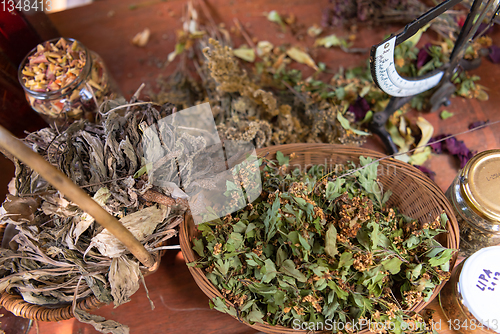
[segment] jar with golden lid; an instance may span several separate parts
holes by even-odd
[[[485,247],[492,246],[500,244],[500,150],[496,149],[482,152],[475,155],[458,174],[446,193],[448,199],[454,208],[455,214],[459,223],[460,235],[460,255],[464,256],[468,256]]]
[[[500,333],[500,308],[498,302],[500,299],[500,260],[500,246],[495,246],[482,249],[459,264],[454,270],[450,279],[441,291],[439,297],[440,304],[446,319],[446,325],[442,324],[441,328],[446,327],[451,330],[457,331],[463,334],[491,334]]]

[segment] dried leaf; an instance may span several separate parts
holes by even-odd
[[[306,282],[307,279],[305,275],[297,269],[296,269],[295,265],[293,261],[289,259],[288,259],[286,260],[285,260],[280,268],[280,272],[295,278],[296,279],[300,282]]]
[[[402,43],[403,44],[407,45],[409,48],[413,47],[417,45],[422,35],[430,26],[430,24],[428,23],[417,31],[414,35],[409,38]]]
[[[58,192],[58,193],[51,195],[44,196],[43,199],[45,200],[42,204],[41,208],[44,214],[49,216],[52,215],[57,215],[63,217],[73,217],[81,212],[79,208],[75,204],[68,201],[64,198],[62,194]]]
[[[426,119],[422,117],[418,117],[416,124],[418,125],[421,131],[422,135],[422,137],[420,141],[417,146],[420,147],[415,151],[414,155],[420,153],[424,152],[424,148],[432,137],[434,130],[433,126]],[[420,165],[423,163],[418,163],[416,164]]]
[[[113,302],[115,308],[122,304],[129,302],[131,297],[139,288],[140,271],[138,262],[130,260],[125,256],[121,256],[112,260],[109,273],[109,280],[111,288],[111,294],[113,298]]]
[[[286,26],[281,17],[276,10],[273,10],[267,14],[267,19],[272,22],[278,23],[284,32],[286,30]]]
[[[445,120],[449,118],[454,116],[454,113],[450,112],[446,110],[443,110],[440,114],[441,119]]]
[[[254,62],[255,60],[255,54],[254,49],[250,48],[246,46],[243,46],[237,49],[233,49],[233,53],[235,56],[248,62]]]
[[[74,313],[75,317],[78,321],[92,325],[96,330],[102,333],[121,334],[129,334],[130,331],[128,326],[124,325],[112,320],[107,320],[101,316],[91,314],[80,309],[76,308],[73,313]]]
[[[484,87],[480,85],[476,85],[477,87],[476,95],[475,97],[480,101],[488,101],[489,97],[488,93],[484,90]]]
[[[20,287],[19,291],[24,301],[31,304],[38,305],[57,305],[61,303],[61,300],[58,299],[53,297],[45,296],[38,294],[36,294],[30,291],[25,291],[21,288]]]
[[[300,63],[305,64],[311,67],[317,71],[319,69],[318,68],[313,59],[305,52],[295,47],[291,48],[287,50],[287,55],[292,59]]]
[[[315,24],[314,25],[308,28],[307,32],[310,37],[316,37],[322,33],[322,28]]]
[[[316,39],[314,46],[324,46],[325,48],[329,48],[333,46],[335,47],[337,46],[341,46],[344,41],[344,43],[346,42],[339,38],[334,34],[331,35],[326,37]]]
[[[414,165],[422,165],[430,156],[432,151],[430,147],[425,147],[422,152],[418,153],[414,153],[410,158],[408,162]]]
[[[171,62],[175,59],[177,55],[176,51],[173,51],[169,53],[167,57],[167,61],[170,62]]]
[[[333,257],[338,254],[337,246],[336,245],[337,231],[334,225],[332,224],[331,224],[326,233],[325,240],[325,252],[331,257]]]
[[[358,135],[363,136],[371,135],[369,133],[359,130],[355,129],[350,126],[350,122],[339,112],[337,112],[337,119],[340,123],[343,128],[351,131]]]
[[[139,241],[141,241],[153,232],[157,225],[161,223],[165,218],[167,213],[167,209],[164,205],[158,208],[154,205],[128,215],[121,219],[120,220],[123,226],[127,228]],[[119,257],[128,252],[127,248],[115,237],[106,229],[105,229],[93,238],[89,247],[89,248],[96,247],[101,254],[113,258]]]
[[[37,210],[40,204],[40,200],[32,197],[19,197],[7,194],[6,199],[2,206],[13,221],[19,221],[23,219],[30,221],[30,222],[34,220],[34,214]]]
[[[273,49],[274,48],[273,44],[268,41],[259,41],[257,44],[257,55],[260,57],[262,57],[269,54]]]
[[[386,128],[390,135],[393,141],[399,148],[399,152],[407,152],[413,144],[415,140],[413,136],[412,135],[408,133],[405,138],[402,136],[399,130],[396,126],[394,126],[392,122],[389,121],[386,126]],[[403,119],[405,118],[400,118]]]
[[[144,47],[148,43],[151,32],[150,31],[148,28],[146,28],[141,32],[137,33],[132,39],[132,44],[133,44],[139,47]]]
[[[76,244],[81,234],[89,228],[89,226],[93,223],[95,219],[87,213],[85,211],[81,216],[80,221],[78,222],[73,230],[74,244]],[[93,198],[100,206],[104,206],[107,201],[111,195],[108,188],[102,187],[94,194]]]
[[[394,257],[393,258],[382,262],[382,264],[385,270],[387,270],[393,275],[399,273],[401,264],[404,262],[399,259],[400,258]]]

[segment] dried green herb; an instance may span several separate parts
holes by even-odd
[[[447,110],[443,110],[440,114],[441,119],[445,120],[454,116],[454,113],[450,112]]]
[[[447,219],[444,213],[431,223],[422,224],[385,205],[392,193],[383,191],[377,180],[377,165],[369,158],[360,157],[361,166],[367,166],[348,177],[336,177],[347,170],[338,166],[332,171],[327,171],[324,166],[314,166],[306,173],[296,170],[284,175],[289,159],[278,152],[278,163],[267,161],[262,171],[263,193],[259,199],[236,213],[198,226],[202,234],[194,243],[194,248],[201,258],[190,265],[201,267],[210,281],[217,287],[224,297],[212,299],[211,304],[214,308],[250,323],[260,322],[291,327],[297,323],[324,323],[327,319],[353,324],[369,320],[373,323],[394,322],[397,334],[410,321],[422,319],[407,310],[420,301],[429,299],[437,285],[449,277],[449,262],[454,250],[442,247],[433,237],[443,232]],[[346,169],[356,168],[352,162]],[[226,304],[224,299],[230,301],[234,307]]]

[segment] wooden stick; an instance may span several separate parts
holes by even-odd
[[[39,155],[33,151],[21,141],[15,137],[7,130],[0,125],[0,146],[34,170],[53,186],[75,203],[83,210],[92,216],[99,224],[105,228],[124,244],[133,255],[144,265],[149,268],[153,266],[155,262],[152,256],[132,234],[129,230],[124,227],[119,221],[105,210],[86,193],[75,184],[69,178]]]
[[[233,21],[245,39],[251,48],[254,49],[255,52],[257,52],[255,43],[253,41],[243,27],[238,18],[234,18]]]

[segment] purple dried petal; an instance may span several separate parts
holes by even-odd
[[[467,150],[467,152],[462,152],[457,155],[458,159],[459,157],[460,164],[460,168],[464,168],[467,163],[475,154],[475,152],[470,152],[472,151]]]
[[[440,154],[444,152],[448,152],[450,154],[455,156],[459,159],[460,163],[460,168],[463,168],[468,161],[474,156],[475,152],[472,152],[468,149],[463,141],[460,141],[453,137],[447,139],[443,141],[436,143],[431,143],[442,139],[450,135],[446,134],[443,134],[430,139],[430,145],[434,153]]]
[[[439,154],[441,154],[442,153],[444,148],[443,146],[444,142],[435,142],[442,139],[449,135],[444,135],[439,135],[430,139],[429,144],[434,153]]]
[[[421,171],[432,180],[435,181],[435,175],[437,174],[428,168],[422,165],[415,165],[413,166],[417,168]]]
[[[467,156],[470,152],[463,141],[460,141],[453,137],[445,140],[446,148],[449,153],[453,155],[462,155]]]
[[[460,168],[463,168],[468,161],[473,157],[475,153],[470,151],[467,147],[463,141],[460,141],[453,137],[446,139],[443,143],[443,150],[445,150],[449,153],[455,156],[459,159],[460,163]]]
[[[489,120],[485,120],[487,121],[477,121],[470,124],[469,125],[469,130],[471,130],[484,125],[489,123]]]
[[[355,121],[358,121],[363,120],[366,114],[370,109],[370,107],[368,103],[364,98],[360,97],[358,97],[354,104],[350,105],[349,109],[348,110],[353,113],[354,113],[355,117]]]
[[[451,154],[458,154],[461,150],[460,145],[460,141],[459,141],[454,137],[452,137],[445,140],[443,145],[444,150],[448,151]]]
[[[497,45],[492,45],[489,49],[489,53],[488,58],[494,63],[500,63],[500,47],[496,46]]]
[[[429,43],[428,42],[425,46],[420,49],[418,54],[417,56],[417,60],[416,64],[418,70],[419,69],[432,59],[428,51],[431,44]]]

